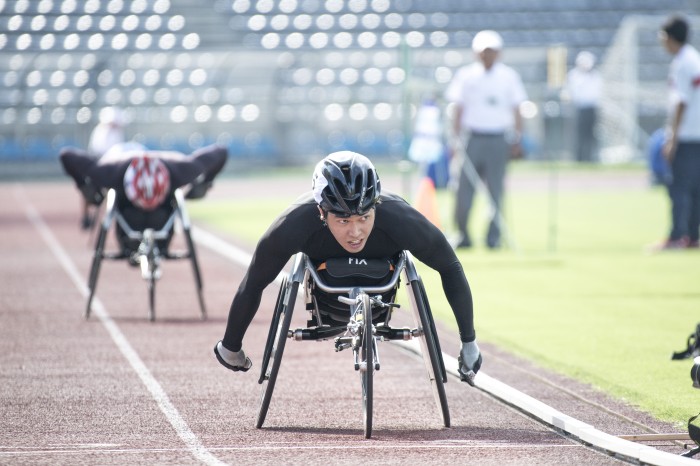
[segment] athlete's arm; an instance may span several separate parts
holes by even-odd
[[[258,242],[249,267],[233,299],[229,313],[227,327],[222,341],[224,346],[231,351],[240,351],[243,337],[259,307],[264,289],[273,281],[282,270],[292,255],[300,251],[305,240],[308,235],[307,231],[309,223],[305,210],[298,205],[293,205],[277,218]]]
[[[389,201],[382,205],[383,209],[380,215],[390,217],[387,224],[398,226],[392,234],[401,239],[399,243],[403,248],[407,249],[420,261],[440,273],[443,290],[455,316],[462,341],[469,342],[475,340],[475,334],[473,322],[473,301],[470,287],[460,262],[443,233],[421,214],[404,201]]]

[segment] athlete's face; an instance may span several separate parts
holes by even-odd
[[[348,252],[355,253],[362,251],[373,228],[375,219],[375,209],[373,208],[363,215],[355,215],[348,217],[341,217],[329,212],[326,219],[328,227],[330,231],[338,243]]]

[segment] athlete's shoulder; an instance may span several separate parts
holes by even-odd
[[[406,203],[407,202],[402,196],[395,192],[387,189],[383,189],[381,193],[380,197],[382,201],[389,201],[402,202]]]
[[[279,216],[278,221],[282,221],[283,220],[287,222],[292,221],[297,221],[305,222],[309,217],[318,217],[318,211],[313,196],[312,192],[308,192],[301,195],[286,208]]]
[[[313,192],[312,191],[308,191],[303,193],[292,203],[293,207],[295,205],[301,206],[308,205],[315,205],[316,203],[313,196]]]
[[[428,254],[424,251],[440,251],[444,255],[444,251],[440,249],[445,241],[444,236],[426,217],[408,203],[405,199],[393,193],[382,193],[381,201],[378,205],[375,220],[375,229],[379,230],[401,248],[410,250],[414,254],[424,257]]]
[[[289,205],[285,213],[289,214],[293,212],[296,215],[302,216],[307,215],[311,212],[315,215],[318,215],[317,209],[317,205],[313,197],[313,192],[305,192]]]
[[[265,240],[280,241],[295,248],[305,240],[314,231],[322,225],[319,219],[319,213],[315,203],[313,197],[310,193],[306,193],[299,197],[277,216],[261,239],[261,243]]]
[[[383,210],[388,207],[393,208],[397,208],[410,207],[409,203],[406,200],[396,193],[387,190],[383,190],[380,196],[380,201],[377,208]]]
[[[383,191],[380,197],[380,201],[377,207],[377,217],[382,220],[379,222],[385,226],[400,227],[408,222],[410,223],[421,217],[417,210],[413,207],[402,197],[396,193]]]

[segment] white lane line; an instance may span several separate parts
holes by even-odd
[[[193,225],[191,229],[194,240],[218,254],[243,267],[248,267],[252,259],[252,254],[227,242],[211,233]]]
[[[194,457],[208,465],[222,465],[226,464],[210,453],[201,443],[191,430],[170,400],[167,394],[140,358],[118,326],[111,318],[99,299],[94,299],[92,307],[94,315],[98,318],[109,334],[114,342],[148,390],[165,416]],[[80,274],[72,261],[31,203],[19,184],[14,191],[15,198],[22,203],[27,217],[42,237],[52,252],[84,298],[88,297],[89,290],[86,285],[86,281]]]
[[[407,443],[391,444],[379,440],[377,444],[368,444],[364,442],[358,442],[354,444],[328,445],[272,445],[229,447],[216,447],[211,450],[226,452],[267,452],[282,451],[286,452],[293,451],[355,451],[378,450],[382,451],[397,450],[453,450],[458,449],[471,451],[476,450],[494,449],[499,450],[507,449],[514,450],[533,450],[558,448],[565,449],[581,449],[582,445],[573,443],[561,444],[530,444],[485,442],[477,441],[457,444]],[[176,453],[184,451],[183,449],[167,448],[133,449],[114,449],[46,449],[0,452],[0,457],[23,457],[40,456],[48,454],[83,455],[87,452],[91,454],[110,454],[114,453],[127,454],[160,453]]]
[[[247,269],[252,261],[252,254],[236,246],[231,244],[209,232],[193,225],[191,229],[194,241],[208,248],[217,254],[227,258],[238,265]],[[285,270],[282,270],[275,279],[276,282],[281,284],[282,280],[289,273]]]
[[[576,449],[583,448],[582,445],[573,443],[561,444],[527,444],[509,443],[481,442],[454,444],[438,444],[428,442],[407,444],[384,443],[382,439],[377,437],[377,444],[369,444],[361,442],[355,445],[348,444],[338,445],[296,445],[274,446],[230,447],[225,447],[217,448],[217,450],[236,451],[262,451],[267,450],[271,451],[280,450],[286,451],[295,450],[301,451],[310,450],[379,450],[384,451],[405,449],[406,450],[436,450],[445,449],[449,450],[460,449],[468,450],[483,449],[495,449],[532,450],[558,448],[569,449],[573,448]]]
[[[629,441],[601,431],[593,426],[571,417],[540,401],[488,375],[480,370],[475,379],[475,384],[477,388],[490,395],[507,403],[553,427],[578,438],[582,441],[603,450],[613,452],[639,461],[644,464],[659,465],[697,465],[697,461],[659,450],[651,446]],[[459,374],[457,370],[458,364],[456,358],[443,353],[446,371],[450,374],[458,378]],[[420,346],[414,341],[395,341],[393,342],[420,356]]]
[[[668,453],[649,446],[625,440],[601,431],[592,426],[565,414],[489,376],[481,370],[477,375],[475,381],[477,388],[539,419],[543,422],[555,428],[559,429],[601,449],[611,451],[638,460],[643,463],[655,465],[698,465],[695,460]],[[194,237],[197,242],[246,268],[249,264],[252,256],[241,249],[229,244],[212,234],[201,229],[193,227]],[[452,375],[459,378],[457,360],[451,356],[443,353],[446,370]],[[392,342],[420,355],[420,348],[416,341],[405,342],[401,341]]]

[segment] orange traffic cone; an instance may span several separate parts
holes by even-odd
[[[440,216],[436,194],[435,186],[431,178],[426,176],[420,182],[416,195],[415,208],[429,220],[438,228],[441,228]]]

